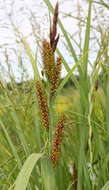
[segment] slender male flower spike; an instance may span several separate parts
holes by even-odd
[[[59,6],[58,1],[55,7],[53,18],[53,22],[51,27],[50,28],[50,42],[53,52],[55,52],[57,44],[59,39],[59,34],[57,37],[57,26],[59,11]]]
[[[49,130],[49,119],[48,108],[46,99],[45,95],[44,90],[40,82],[41,81],[36,81],[36,93],[38,100],[39,107],[40,109],[41,119],[44,126],[47,131]]]
[[[56,166],[58,159],[60,150],[60,146],[62,139],[62,134],[64,127],[64,123],[66,119],[65,115],[61,115],[61,116],[57,124],[55,133],[54,138],[52,149],[51,156],[51,158],[53,166],[54,168]]]

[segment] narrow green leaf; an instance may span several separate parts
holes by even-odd
[[[15,183],[15,187],[14,190],[26,190],[29,180],[30,177],[33,169],[36,163],[43,155],[43,154],[34,153],[30,155],[25,162],[17,178]]]
[[[103,186],[101,190],[109,190],[109,182],[108,180],[104,186]]]
[[[59,50],[58,48],[57,51],[58,54],[62,59],[63,64],[67,72],[71,71],[70,70],[70,68],[68,64],[67,63],[67,62],[62,54]],[[75,76],[75,74],[74,76],[72,71],[71,79],[74,83],[77,88],[78,86],[78,82]]]
[[[42,160],[41,161],[42,175],[43,182],[44,190],[57,190],[56,186],[55,177],[54,173],[55,173],[54,169],[52,167],[50,160],[44,159]]]
[[[29,45],[25,39],[22,39],[22,42],[24,46],[26,52],[30,59],[30,61],[32,65],[34,73],[34,76],[35,80],[39,80],[40,77],[39,76],[38,68],[37,67],[36,60],[35,56],[34,56],[32,51]]]
[[[108,9],[109,9],[109,5],[104,2],[105,1],[100,2],[98,1],[94,1],[94,3],[99,4],[103,6]]]
[[[17,153],[17,151],[11,139],[5,126],[1,120],[0,121],[0,127],[3,131],[7,140],[7,142],[8,142],[13,154],[15,158],[19,169],[20,169],[22,165],[19,157]]]
[[[72,74],[75,70],[78,65],[78,63],[76,63],[71,69],[68,73],[64,78],[57,90],[56,94],[60,93],[60,92],[64,86],[67,82],[68,80],[72,75]]]
[[[84,50],[83,53],[83,70],[85,74],[86,76],[87,74],[87,66],[88,62],[89,50],[90,34],[90,30],[91,26],[90,28],[91,22],[91,16],[92,4],[92,0],[89,1],[89,6],[88,13],[87,22],[85,36]]]

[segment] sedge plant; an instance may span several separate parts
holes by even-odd
[[[109,171],[109,155],[108,151],[109,139],[109,102],[108,98],[109,92],[109,79],[108,56],[108,44],[109,34],[103,35],[102,31],[100,46],[94,63],[93,64],[91,74],[88,73],[90,46],[91,38],[90,40],[92,11],[94,3],[99,3],[108,9],[108,5],[103,2],[88,0],[88,11],[86,23],[84,45],[80,50],[82,55],[78,57],[70,37],[61,21],[58,17],[59,13],[59,4],[57,3],[54,10],[49,0],[43,0],[52,14],[53,12],[53,19],[50,28],[49,40],[43,39],[41,49],[42,58],[43,80],[41,79],[37,65],[37,57],[35,57],[27,41],[22,37],[21,41],[24,47],[25,51],[29,58],[34,72],[34,81],[26,83],[20,88],[13,79],[9,90],[1,82],[0,89],[1,94],[0,99],[2,103],[0,114],[0,130],[3,132],[0,134],[1,140],[0,144],[2,161],[4,160],[0,166],[0,173],[1,177],[0,188],[4,190],[6,189],[23,190],[27,189],[32,190],[38,189],[41,190],[83,190],[99,190],[109,190],[109,179],[108,175]],[[55,108],[56,99],[70,78],[74,85],[71,97],[69,96],[70,103],[69,107],[65,113],[58,114]],[[70,70],[67,60],[57,47],[60,39],[57,33],[57,27],[58,25],[64,37],[72,58],[75,63]],[[65,77],[61,82],[60,78],[62,67],[62,63],[66,69],[67,73]],[[74,73],[76,68],[78,71],[78,80]],[[56,59],[56,53],[58,54]]]

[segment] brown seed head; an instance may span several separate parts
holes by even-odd
[[[39,80],[38,82],[37,80],[36,85],[36,93],[38,100],[38,101],[40,112],[42,122],[46,130],[48,131],[49,127],[49,119],[48,108],[45,95],[44,90]]]
[[[51,157],[52,163],[54,168],[56,166],[58,159],[60,150],[60,146],[62,139],[62,134],[64,126],[64,121],[65,123],[66,117],[63,115],[62,115],[59,120],[56,127],[56,130],[53,143]]]
[[[55,64],[54,63],[54,57],[52,49],[50,43],[48,41],[44,40],[43,43],[42,55],[44,68],[45,73],[49,81],[51,81],[52,75],[52,73],[54,69]]]
[[[51,93],[51,98],[53,96],[57,89],[59,85],[60,77],[62,66],[62,61],[61,57],[58,57],[57,59],[57,63],[55,65],[54,72],[53,73],[51,87],[50,91]]]

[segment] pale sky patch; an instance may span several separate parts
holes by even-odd
[[[24,53],[23,49],[18,42],[17,44],[15,39],[19,40],[16,36],[10,21],[11,18],[11,20],[22,34],[27,40],[35,54],[37,46],[35,40],[33,36],[32,31],[32,27],[30,22],[31,18],[31,13],[34,15],[36,24],[35,26],[35,30],[37,34],[38,37],[42,39],[47,37],[49,33],[49,25],[50,25],[48,13],[48,9],[44,3],[43,0],[0,0],[0,53],[1,57],[0,59],[3,64],[5,61],[4,57],[3,59],[5,49],[7,49],[8,54],[11,59],[9,59],[16,78],[19,78],[20,76],[18,65],[18,58],[17,58],[20,53],[22,53],[23,59],[24,61]],[[79,13],[78,12],[78,2],[79,4],[81,20],[82,18],[84,22],[87,15],[88,4],[86,0],[59,0],[60,6],[59,11],[60,9],[60,14],[59,16],[66,30],[75,38],[76,42],[79,42],[78,31],[78,20],[77,20],[72,17],[77,17]],[[59,28],[58,27],[58,32],[61,34],[59,43],[58,47],[62,52],[66,59],[69,64],[70,67],[72,67],[74,63],[74,61],[67,50],[66,49],[63,44],[64,43],[64,39],[61,32]],[[26,56],[27,60],[25,64],[30,78],[33,76],[32,68],[27,57]],[[92,15],[92,19],[93,25],[96,29],[97,21],[96,18],[94,21],[95,15],[95,12],[93,8]],[[85,28],[83,26],[82,29],[82,47],[83,45]],[[67,14],[71,14],[71,17],[64,18],[61,13],[63,13],[63,12]],[[74,42],[72,42],[76,51],[78,55],[79,53],[77,46]],[[95,52],[97,48],[95,44],[94,46],[92,46],[93,51]],[[55,6],[56,0],[51,0],[50,2]],[[93,29],[93,34],[91,34],[92,39],[95,34],[96,36],[96,30],[94,35],[94,30]],[[64,67],[62,77],[66,74]],[[99,17],[99,11],[101,9],[97,9],[98,13],[96,13]],[[92,62],[94,58],[94,53],[91,58]],[[101,23],[104,18],[102,17],[100,21]],[[41,61],[40,57],[39,60],[39,66],[41,62]],[[13,48],[16,52],[15,56],[13,50]],[[91,44],[96,43],[95,41]],[[101,12],[100,14],[105,14]]]

